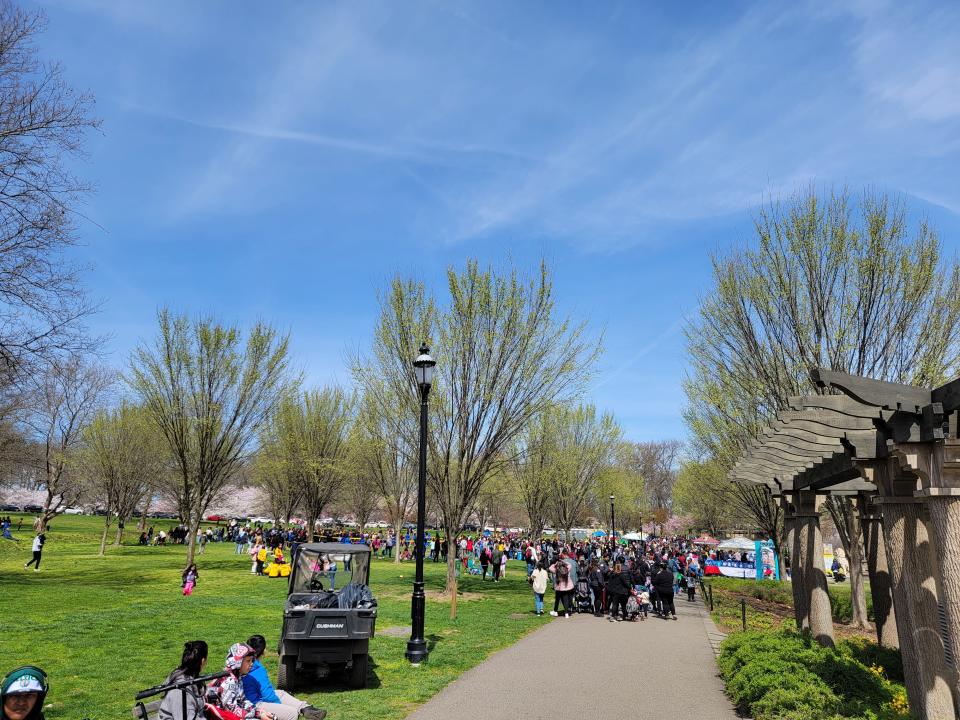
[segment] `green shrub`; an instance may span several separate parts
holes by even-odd
[[[729,695],[741,711],[759,720],[855,719],[860,720],[900,720],[907,717],[904,688],[889,681],[885,667],[897,668],[898,655],[862,640],[843,641],[837,650],[822,648],[805,635],[783,630],[777,632],[745,632],[732,635],[725,640],[718,662]]]
[[[903,665],[899,649],[883,647],[863,638],[848,638],[837,644],[839,649],[867,667],[880,667],[888,679],[898,683],[904,683]]]

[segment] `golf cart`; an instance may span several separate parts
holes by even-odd
[[[294,690],[297,680],[311,674],[317,677],[326,677],[332,668],[348,669],[350,686],[357,688],[365,687],[367,682],[369,640],[374,636],[377,604],[369,588],[371,550],[366,544],[310,543],[298,546],[290,577],[278,652],[279,663],[277,688]]]

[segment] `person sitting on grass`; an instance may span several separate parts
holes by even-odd
[[[33,666],[23,666],[13,670],[0,681],[0,720],[43,720],[43,703],[48,691],[46,675],[40,668]]]
[[[181,689],[171,690],[165,693],[158,712],[158,720],[200,720],[204,719],[205,698],[205,686],[200,682]],[[166,679],[163,684],[168,685],[200,676],[207,661],[208,653],[207,643],[202,640],[185,642],[180,664]],[[186,706],[186,716],[184,716],[184,706]]]
[[[208,707],[208,717],[246,720],[252,718],[263,720],[274,720],[274,716],[269,711],[258,709],[244,694],[242,677],[250,672],[255,658],[255,651],[246,643],[234,643],[230,648],[227,655],[224,668],[229,674],[213,681],[207,691]]]
[[[326,710],[315,708],[306,702],[300,700],[282,690],[275,690],[264,667],[260,661],[266,648],[265,638],[261,635],[252,635],[246,643],[255,651],[255,658],[250,672],[242,677],[243,690],[247,699],[259,709],[268,711],[278,720],[296,720],[300,714],[308,720],[322,720],[327,714]]]

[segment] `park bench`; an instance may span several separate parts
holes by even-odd
[[[147,698],[159,695],[163,695],[168,691],[181,689],[199,682],[203,683],[228,675],[227,671],[222,671],[208,675],[184,680],[177,682],[151,687],[136,694],[135,699],[136,703],[130,712],[136,720],[157,720],[162,700],[157,700],[146,703],[142,702]],[[186,693],[184,696],[183,717],[187,717],[186,706]]]
[[[148,703],[138,702],[132,709],[132,716],[139,720],[155,720],[158,716],[160,706],[162,701],[158,700]]]

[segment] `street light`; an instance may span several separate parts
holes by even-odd
[[[609,497],[610,502],[611,518],[611,536],[615,546],[616,542],[615,519],[614,503],[615,497],[611,494]]]
[[[416,566],[414,587],[412,597],[412,628],[411,637],[407,644],[406,657],[415,667],[428,658],[427,644],[424,636],[425,614],[425,600],[423,571],[425,536],[426,464],[427,456],[427,402],[436,363],[429,354],[429,349],[424,342],[420,347],[418,356],[413,362],[415,378],[420,392],[420,437],[418,483],[416,550],[415,556]]]

